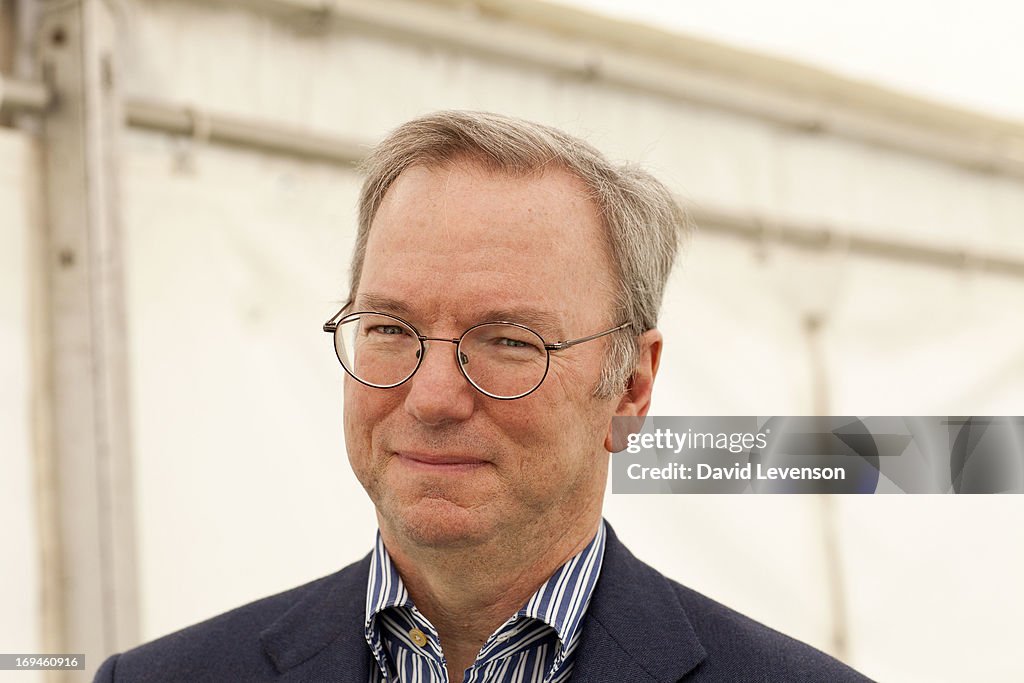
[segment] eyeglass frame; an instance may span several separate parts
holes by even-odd
[[[421,334],[412,324],[398,316],[377,311],[356,311],[346,314],[347,304],[324,323],[322,331],[335,335],[340,323],[348,317],[360,315],[375,315],[388,317],[400,322],[411,330],[417,338],[420,348],[416,365],[406,378],[394,384],[386,385],[372,384],[356,376],[341,359],[336,340],[334,346],[336,355],[345,372],[354,379],[364,385],[373,388],[386,389],[397,388],[411,379],[416,373],[421,365],[426,354],[425,341],[441,341],[455,344],[456,362],[460,372],[473,388],[484,395],[497,400],[515,400],[526,397],[536,391],[543,383],[549,371],[552,351],[562,351],[577,345],[600,338],[627,328],[632,324],[627,321],[605,331],[575,339],[556,342],[548,342],[537,332],[526,325],[510,321],[497,320],[480,322],[469,327],[458,338],[428,337]],[[510,325],[528,331],[541,340],[546,356],[544,373],[535,386],[527,392],[514,396],[506,397],[495,395],[486,391],[474,382],[465,371],[464,366],[459,357],[461,343],[467,334],[480,327],[493,324]]]

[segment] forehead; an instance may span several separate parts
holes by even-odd
[[[570,320],[582,306],[607,308],[615,283],[598,211],[583,182],[566,171],[554,167],[518,178],[490,170],[469,161],[437,167],[415,166],[404,171],[390,187],[377,212],[370,231],[358,295],[368,294],[402,301],[427,317],[444,313],[470,318],[485,310],[541,309]]]

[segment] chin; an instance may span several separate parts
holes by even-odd
[[[494,525],[488,522],[488,516],[478,509],[463,507],[443,498],[424,498],[411,505],[401,505],[399,510],[394,510],[387,516],[390,526],[409,541],[418,545],[434,548],[454,548],[474,546],[490,539],[494,532]]]

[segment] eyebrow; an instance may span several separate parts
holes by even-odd
[[[361,310],[370,310],[393,314],[401,317],[410,319],[414,317],[411,309],[399,300],[384,296],[373,294],[360,294],[356,299],[355,308]]]
[[[556,333],[561,327],[561,322],[559,318],[547,311],[527,306],[508,309],[492,309],[484,313],[481,317],[481,322],[488,321],[507,321],[526,325],[532,328],[536,328],[538,332]]]
[[[494,308],[483,312],[472,324],[494,321],[503,321],[519,323],[546,333],[559,334],[563,324],[560,318],[548,311],[530,306],[518,306],[511,308]],[[416,315],[407,305],[400,300],[378,294],[368,293],[357,296],[357,308],[364,310],[368,309],[395,315],[413,322]]]

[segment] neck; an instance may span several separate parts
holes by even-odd
[[[381,534],[389,553],[414,603],[438,631],[449,670],[449,680],[460,681],[466,668],[471,666],[484,643],[503,623],[523,606],[527,601],[560,566],[584,549],[592,541],[600,522],[600,509],[569,524],[539,524],[526,535],[521,528],[514,541],[498,538],[472,547],[442,548],[420,546],[397,535],[381,521]],[[560,533],[552,534],[552,528],[561,529]]]

